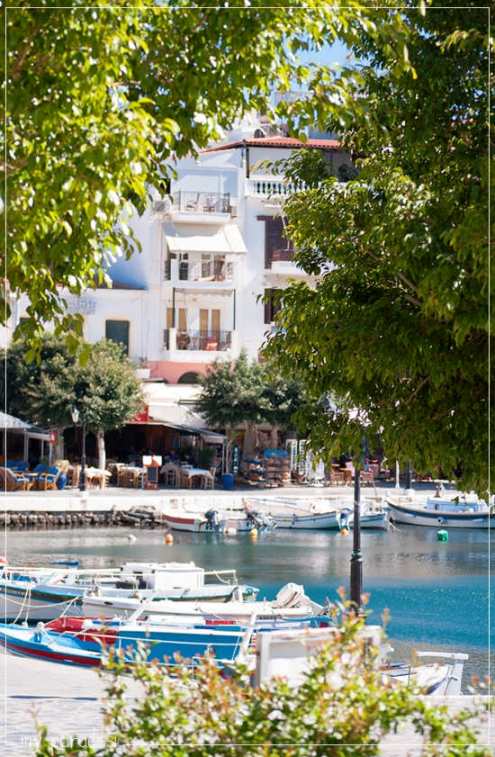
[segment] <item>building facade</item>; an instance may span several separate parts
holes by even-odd
[[[294,189],[271,164],[284,160],[301,147],[324,150],[336,173],[351,162],[336,140],[311,138],[305,143],[280,135],[267,136],[260,122],[248,119],[222,142],[203,151],[198,157],[180,160],[168,192],[154,201],[144,214],[130,221],[143,250],[127,260],[120,260],[109,271],[113,284],[112,288],[89,290],[81,297],[68,297],[69,310],[84,314],[84,337],[92,343],[106,337],[123,343],[130,358],[140,364],[144,375],[170,383],[194,383],[214,360],[236,358],[242,349],[251,357],[256,357],[269,331],[275,308],[273,290],[282,289],[293,279],[308,278],[293,262],[293,250],[285,237],[281,209],[283,199]]]

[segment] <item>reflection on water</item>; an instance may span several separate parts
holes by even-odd
[[[435,530],[403,526],[400,530],[385,532],[364,531],[362,535],[365,589],[369,593],[373,619],[378,620],[384,608],[390,609],[389,635],[394,639],[472,652],[477,662],[475,668],[484,673],[488,640],[488,534],[482,531],[450,530],[448,543],[437,542]],[[193,561],[207,569],[236,569],[241,580],[261,587],[260,596],[273,597],[280,586],[289,581],[302,583],[316,601],[335,597],[335,590],[342,585],[347,587],[352,539],[333,532],[301,532],[279,531],[261,535],[255,541],[246,535],[227,537],[205,534],[174,533],[174,545],[165,545],[163,531],[132,531],[138,540],[130,545],[127,538],[130,531],[123,529],[70,530],[6,533],[2,550],[12,564],[44,563],[66,556],[78,558],[84,567],[106,567],[118,565],[124,560],[143,561]]]

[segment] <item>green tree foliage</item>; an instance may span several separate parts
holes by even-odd
[[[0,61],[8,61],[5,74],[7,118],[2,155],[6,154],[6,241],[2,235],[2,257],[7,252],[7,277],[11,293],[29,295],[28,319],[20,327],[24,335],[41,335],[46,321],[53,321],[57,334],[81,327],[80,316],[66,314],[59,287],[76,295],[106,278],[104,272],[117,255],[131,253],[137,245],[127,221],[134,211],[142,212],[153,188],[163,195],[164,179],[173,171],[173,160],[198,150],[231,126],[235,118],[252,109],[267,110],[273,85],[286,90],[312,76],[308,68],[297,63],[297,52],[327,43],[338,34],[350,39],[361,25],[370,28],[366,4],[353,0],[340,9],[312,0],[297,8],[285,1],[270,7],[258,0],[249,4],[236,0],[219,9],[213,0],[199,3],[173,0],[165,4],[141,0],[116,0],[100,5],[74,0],[54,6],[50,0],[40,0],[34,7],[25,0],[8,0],[4,9],[7,34],[1,38]],[[403,26],[398,16],[375,33],[397,36]],[[0,323],[5,318],[3,305],[0,309]]]
[[[40,757],[187,757],[209,757],[213,754],[236,757],[241,753],[261,757],[353,757],[357,754],[379,755],[384,738],[405,724],[409,747],[413,731],[418,739],[419,754],[430,757],[489,757],[491,748],[483,746],[475,728],[480,726],[482,708],[453,712],[444,705],[430,704],[414,686],[398,685],[384,680],[380,667],[378,650],[365,642],[361,631],[365,621],[354,617],[346,621],[327,648],[318,654],[299,686],[292,686],[281,676],[253,688],[246,667],[239,666],[227,680],[210,658],[202,662],[192,671],[181,665],[174,665],[171,677],[166,666],[138,664],[131,669],[119,658],[111,659],[105,672],[107,697],[103,708],[107,729],[101,747],[74,738],[61,745],[59,741],[51,742],[44,728],[36,754]]]
[[[487,9],[474,6],[441,8],[432,3],[423,14],[413,11],[402,14],[409,31],[407,47],[398,54],[364,34],[352,51],[368,62],[352,77],[348,76],[339,101],[330,104],[326,113],[328,127],[342,130],[344,145],[351,151],[361,172],[345,184],[328,175],[327,165],[298,157],[291,176],[308,181],[310,188],[292,197],[285,205],[289,234],[297,249],[297,261],[308,273],[323,273],[315,288],[295,284],[284,292],[284,307],[278,318],[278,332],[267,350],[288,373],[300,376],[312,398],[333,394],[340,399],[338,411],[322,413],[310,406],[305,416],[314,448],[332,454],[352,447],[358,451],[364,423],[368,434],[380,433],[388,457],[412,461],[418,471],[440,471],[449,476],[457,475],[460,487],[486,493],[488,486],[487,443],[488,389],[488,151]],[[402,55],[407,57],[415,72],[397,69]]]
[[[133,418],[143,404],[139,381],[135,377],[134,368],[119,345],[109,341],[102,341],[93,345],[84,345],[83,349],[90,354],[82,364],[78,355],[71,352],[64,340],[51,336],[45,336],[41,343],[39,361],[28,362],[25,358],[26,346],[22,341],[15,341],[6,354],[2,355],[0,373],[1,379],[0,400],[6,405],[8,412],[21,418],[58,431],[60,436],[65,428],[73,425],[70,408],[78,407],[81,422],[98,436],[100,467],[105,466],[104,432],[120,427]],[[7,397],[3,395],[7,385]]]
[[[285,429],[291,428],[293,424],[292,418],[303,402],[301,385],[294,380],[286,380],[269,365],[249,360],[244,352],[233,362],[216,361],[202,381],[202,390],[196,405],[197,409],[212,427],[225,429],[229,435],[237,427],[245,423],[250,428],[265,423]]]

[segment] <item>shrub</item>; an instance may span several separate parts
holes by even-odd
[[[235,757],[246,754],[262,757],[316,757],[323,755],[346,757],[379,755],[382,739],[403,724],[423,736],[423,754],[432,757],[488,757],[490,751],[479,743],[473,721],[481,716],[481,708],[453,713],[444,706],[430,704],[415,687],[395,684],[382,676],[378,649],[368,645],[360,633],[365,620],[351,616],[340,627],[333,642],[314,658],[310,670],[297,688],[277,677],[258,687],[253,687],[246,665],[239,665],[227,676],[218,669],[212,659],[205,659],[192,671],[184,666],[171,678],[165,666],[147,665],[141,660],[129,671],[120,656],[109,659],[104,671],[107,696],[104,712],[107,729],[103,747],[97,748],[76,740],[59,747],[49,741],[46,729],[42,729],[38,757],[187,757]],[[142,685],[142,696],[136,699],[129,697],[129,679]]]

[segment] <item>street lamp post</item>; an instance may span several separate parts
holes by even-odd
[[[350,582],[350,598],[355,608],[359,611],[361,604],[361,599],[363,591],[362,563],[361,542],[360,505],[360,465],[356,465],[354,475],[354,501],[353,524],[353,549],[351,557]]]
[[[84,420],[81,424],[82,436],[81,463],[81,468],[79,480],[79,490],[82,492],[86,491],[86,428]],[[71,411],[72,419],[75,426],[79,425],[78,424],[79,418],[79,411],[75,406]]]

